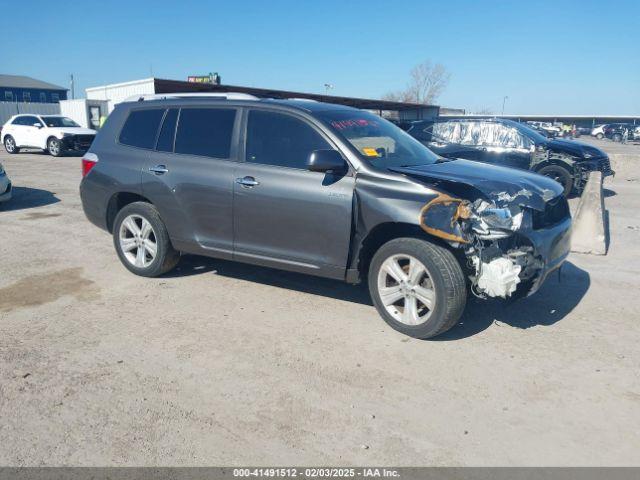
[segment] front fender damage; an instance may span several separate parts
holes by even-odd
[[[497,297],[506,298],[513,295],[519,284],[532,281],[544,266],[544,262],[535,253],[533,246],[521,232],[531,227],[532,210],[523,206],[532,194],[524,188],[516,193],[498,192],[472,202],[443,193],[430,200],[420,211],[420,227],[429,234],[441,238],[455,248],[462,249],[466,258],[473,293],[480,297]]]

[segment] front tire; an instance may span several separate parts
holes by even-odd
[[[14,154],[19,153],[20,149],[18,148],[16,143],[12,136],[8,134],[5,138],[4,142],[5,150],[10,154]]]
[[[423,339],[434,337],[448,330],[456,324],[463,312],[466,302],[467,294],[465,277],[458,261],[449,250],[427,241],[415,238],[397,238],[386,243],[376,252],[370,264],[368,280],[370,293],[374,304],[380,315],[392,328],[411,337]]]
[[[47,143],[47,149],[50,155],[55,156],[53,157],[58,157],[62,156],[64,152],[64,148],[62,143],[59,139],[55,138],[50,138]]]
[[[116,251],[123,265],[134,274],[146,277],[156,277],[168,272],[176,266],[179,260],[179,253],[173,248],[166,228],[156,208],[151,204],[144,202],[134,202],[121,209],[116,216],[113,228],[113,240]]]
[[[561,184],[564,190],[563,194],[567,197],[570,195],[573,189],[574,180],[572,175],[570,171],[563,167],[559,165],[549,165],[544,167],[536,172],[540,174],[551,178]]]

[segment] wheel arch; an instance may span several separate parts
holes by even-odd
[[[450,250],[464,269],[465,264],[462,250],[454,247],[442,239],[428,233],[423,230],[419,225],[415,224],[400,222],[383,222],[371,229],[358,246],[358,250],[354,256],[357,263],[354,267],[358,272],[360,279],[366,278],[371,260],[379,248],[386,243],[391,240],[404,237],[422,239]]]
[[[113,227],[114,221],[119,211],[127,205],[136,202],[144,202],[154,205],[149,199],[137,193],[131,192],[117,192],[111,196],[107,204],[106,213],[106,223],[107,229],[111,234],[113,231]]]
[[[533,166],[532,171],[537,172],[543,168],[549,166],[554,165],[562,167],[566,169],[570,173],[574,176],[575,170],[575,164],[576,162],[572,159],[565,156],[557,155],[559,156],[551,156],[547,159],[541,161],[537,163]]]

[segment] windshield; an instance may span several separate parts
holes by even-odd
[[[48,117],[46,116],[41,118],[48,127],[80,127],[77,123],[70,119],[66,117],[62,117],[54,116]]]
[[[415,139],[398,127],[376,115],[363,111],[329,111],[319,113],[318,116],[336,133],[350,143],[367,162],[376,167],[385,169],[392,167],[421,165],[434,163],[440,158]]]

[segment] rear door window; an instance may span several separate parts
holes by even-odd
[[[119,140],[122,144],[140,148],[153,149],[155,145],[159,126],[165,111],[164,109],[144,109],[140,110],[135,110],[131,111],[120,133]]]
[[[156,146],[156,150],[164,152],[173,152],[175,132],[179,108],[168,109],[164,118]]]
[[[35,124],[42,124],[38,118],[34,116],[22,116],[14,120],[13,124],[18,125],[28,126],[32,126]]]
[[[230,158],[232,137],[236,113],[236,109],[210,108],[182,108],[179,116],[175,142],[175,153],[196,155],[224,159]]]
[[[303,121],[290,115],[267,111],[253,110],[249,112],[247,128],[246,162],[255,163],[302,169],[306,169],[309,156],[314,150],[327,149],[332,149],[331,145],[312,127]]]

